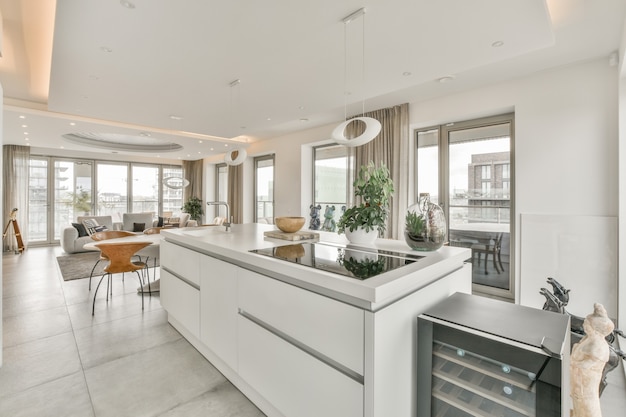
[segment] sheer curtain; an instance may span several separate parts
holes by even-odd
[[[196,161],[183,161],[183,177],[189,181],[189,185],[183,189],[183,203],[187,201],[190,197],[195,197],[202,200],[203,180],[203,160],[198,160]]]
[[[11,145],[3,145],[3,213],[4,225],[5,227],[10,217],[10,213],[14,208],[18,208],[16,217],[24,244],[28,243],[28,200],[30,148],[25,146]],[[18,248],[13,228],[14,227],[10,227],[6,237],[3,241],[3,251],[16,251]]]
[[[351,148],[351,155],[354,160],[352,178],[356,176],[360,167],[372,161],[379,167],[382,162],[389,169],[395,190],[391,200],[390,211],[387,223],[387,228],[383,236],[385,238],[400,239],[403,235],[405,212],[408,204],[409,154],[410,147],[409,126],[409,107],[406,103],[392,107],[365,113],[364,116],[373,118],[381,122],[381,132],[375,139],[364,145]],[[356,137],[359,127],[353,127],[347,130],[347,136]]]
[[[243,219],[243,164],[233,166],[228,166],[228,190],[227,194],[228,198],[228,204],[230,208],[230,215],[233,219],[232,223],[237,224],[242,223]]]

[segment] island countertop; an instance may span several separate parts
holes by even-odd
[[[357,279],[250,252],[252,250],[278,247],[292,244],[318,241],[324,243],[343,246],[349,244],[344,235],[330,232],[316,231],[319,235],[319,240],[292,241],[265,237],[263,232],[276,230],[274,225],[250,223],[250,224],[232,224],[230,232],[221,226],[173,229],[165,229],[161,231],[164,240],[228,262],[233,264],[336,299],[370,311],[375,311],[413,292],[462,267],[465,260],[470,257],[470,249],[445,246],[436,251],[428,252],[413,251],[404,241],[385,239],[377,239],[374,245],[374,249],[424,256],[420,260],[401,267],[364,280]]]

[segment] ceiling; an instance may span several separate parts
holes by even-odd
[[[149,155],[165,158],[195,160],[261,140],[344,120],[344,116],[406,102],[420,101],[497,82],[580,61],[612,56],[620,47],[626,14],[625,0],[400,0],[234,1],[198,0],[109,0],[105,1],[61,0],[44,2],[35,0],[0,0],[4,26],[0,78],[4,91],[4,144],[29,144],[33,147],[146,156],[144,151],[85,145],[63,139],[63,135],[85,133],[92,138],[103,134],[135,142],[147,138],[174,142],[182,146],[180,150],[159,148]],[[346,25],[341,19],[364,6],[368,13]]]

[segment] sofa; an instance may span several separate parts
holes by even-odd
[[[84,220],[94,220],[100,226],[104,226],[108,230],[123,230],[138,233],[142,233],[146,229],[157,226],[162,227],[190,227],[197,226],[196,220],[190,220],[190,215],[187,213],[180,213],[166,219],[153,220],[154,217],[152,213],[124,213],[122,219],[122,223],[114,223],[111,216],[79,216],[76,223],[73,223],[62,231],[60,241],[62,248],[67,254],[83,252],[89,252],[82,247],[87,243],[92,242],[92,240],[84,225]]]

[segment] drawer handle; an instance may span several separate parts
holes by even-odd
[[[356,372],[329,357],[318,351],[308,346],[267,323],[247,312],[239,308],[238,314],[262,328],[273,334],[286,342],[308,354],[360,384],[364,385],[364,377]]]

